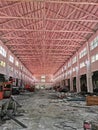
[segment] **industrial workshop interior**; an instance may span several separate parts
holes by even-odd
[[[0,0],[0,130],[98,130],[98,0]]]

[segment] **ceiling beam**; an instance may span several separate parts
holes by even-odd
[[[86,30],[88,31],[82,30],[83,31],[79,30],[44,30],[46,32],[51,32],[49,33],[53,32],[54,34],[54,32],[59,33],[93,33],[93,31],[90,31]],[[43,32],[43,30],[38,30],[30,29],[19,29],[15,28],[17,29],[13,28],[0,28],[0,31],[13,31],[26,32],[24,31],[33,32]]]
[[[70,38],[53,38],[55,39],[47,38],[43,39],[45,38],[36,38],[22,37],[15,37],[7,36],[4,36],[0,37],[2,39],[15,39],[20,40],[18,39],[22,40],[26,39],[24,40],[32,40],[36,39],[39,40],[43,40],[48,41],[46,40],[50,41],[52,40],[55,41],[60,41],[58,40],[67,41],[86,41],[86,39],[80,39],[76,38],[78,39]]]
[[[9,49],[14,50],[18,51],[16,50],[21,51],[35,51],[36,53],[36,48],[29,48],[31,49],[27,48],[25,48],[21,47],[23,48],[14,47],[13,49],[13,47]],[[63,49],[65,53],[67,50],[67,52],[76,50],[73,48],[68,49],[68,45],[67,48],[62,47],[64,48],[51,48],[51,51],[63,51]],[[48,49],[50,48],[44,48],[43,50],[46,51],[50,50]],[[42,51],[42,47],[41,49],[40,47],[39,51]],[[60,47],[60,46],[61,45],[57,46]],[[47,53],[48,53],[49,52],[47,52]]]
[[[97,2],[93,2],[83,1],[85,2],[79,1],[74,2],[76,1],[67,0],[69,1],[63,0],[45,0],[46,4],[47,3],[57,3],[61,4],[59,3],[64,4],[73,4],[80,5],[78,4],[83,5],[94,5],[98,6],[98,3]],[[43,1],[45,1],[43,0],[41,0]]]
[[[71,19],[57,18],[44,18],[44,20],[51,21],[58,21],[71,22],[93,22],[97,23],[98,22],[97,18],[96,20],[94,19]],[[43,20],[43,18],[33,17],[35,18],[30,17],[26,17],[14,16],[0,16],[0,19],[14,19],[27,20]]]
[[[58,57],[59,56],[70,56],[72,55],[71,51],[70,53],[65,53],[65,55],[64,54],[64,52],[61,52],[57,53],[59,52],[54,53],[50,52],[49,51],[48,56],[53,56],[54,55]],[[19,57],[21,55],[31,55],[31,53],[24,52],[14,52],[12,53]],[[43,52],[39,53],[32,53],[34,55],[40,55],[41,57],[42,53]]]
[[[15,53],[16,56],[25,55],[33,55],[31,54],[36,55],[40,55],[41,56],[43,54],[39,53],[31,53],[33,54],[26,52],[16,52],[12,51],[14,55]]]
[[[73,4],[80,5],[78,4],[83,5],[93,5],[98,6],[98,3],[97,2],[93,2],[83,1],[84,2],[79,1],[75,1],[67,0],[69,1],[63,0],[3,0],[6,1],[15,1],[28,2],[39,2],[52,3],[56,3],[61,4],[59,3],[64,4]]]
[[[29,60],[36,59],[36,60],[40,58],[33,57],[31,58],[27,57],[23,58],[25,57],[19,57],[20,60],[24,60],[28,59]],[[49,62],[50,62],[61,59],[64,60],[69,57],[62,57],[64,58],[58,57],[60,58],[53,58],[53,56],[51,61],[46,61]]]
[[[24,58],[26,57],[28,58],[29,57],[29,58],[36,57],[36,58],[39,58],[39,56],[36,55],[17,55],[17,57]],[[51,56],[54,58],[59,58],[59,57],[61,58],[61,57],[69,57],[68,55],[65,54],[65,55],[58,55],[57,57],[56,55]],[[46,57],[50,55],[46,55]],[[52,58],[50,57],[50,58]],[[51,60],[52,60],[52,59]]]
[[[53,53],[51,52],[47,53],[45,57],[51,57],[56,58],[61,57],[65,57],[73,54],[74,51],[72,51],[68,52],[70,51],[66,52],[68,51],[63,52],[65,51],[57,52],[59,51]],[[22,55],[26,55],[24,56],[29,57],[29,55],[31,59],[33,57],[39,58],[40,56],[41,59],[42,53],[39,54],[41,55],[33,54],[32,57],[30,56],[30,53],[19,53],[15,52],[13,53],[19,57],[23,57],[22,56]],[[64,54],[65,52],[65,56]],[[39,57],[37,57],[38,55]],[[58,55],[58,53],[59,53],[59,54]],[[60,55],[60,56],[59,57],[59,55]],[[20,55],[21,55],[21,56],[20,56]]]
[[[54,60],[46,63],[50,64],[48,63],[52,62],[50,63],[55,62],[63,61],[64,63],[65,59],[57,59],[56,61]],[[30,59],[28,58],[24,59],[20,59],[20,60],[24,61],[28,61],[37,60],[34,58]],[[35,61],[35,63],[39,63],[37,62]]]
[[[51,45],[51,48],[53,48],[53,49],[57,49],[58,51],[59,49],[66,49],[66,48],[70,48],[70,49],[72,48],[75,49],[75,48],[78,48],[82,46],[80,44],[76,44],[75,43],[70,45],[70,44],[66,44],[65,42],[62,46],[60,43],[59,45],[54,45],[55,44]],[[25,47],[32,47],[34,51],[34,48],[36,49],[35,47],[38,47],[38,45],[37,46],[32,44],[31,45],[28,44],[28,45],[22,45],[22,44],[19,45],[19,44],[17,44],[15,45],[15,44],[10,44],[10,43],[9,44],[4,44],[9,47],[10,46],[10,48],[16,47],[17,48],[17,47],[24,47],[25,46]],[[50,45],[45,45],[46,48],[48,49],[45,49],[45,50],[49,50],[50,47]],[[57,48],[60,47],[60,48]],[[39,45],[39,46],[41,46]],[[41,50],[39,49],[39,50]],[[55,47],[55,48],[54,48]],[[19,49],[19,48],[18,48]]]
[[[50,62],[61,59],[63,60],[67,58],[69,58],[69,56],[65,56],[61,57],[56,57],[58,58],[54,57],[51,57],[52,60],[46,62]],[[39,59],[41,57],[17,57],[21,60],[26,59],[32,60],[30,59]]]
[[[39,47],[41,45],[39,44],[32,44],[34,43],[30,44],[32,43],[26,44],[27,43],[23,44],[20,43],[20,44],[15,43],[17,44],[13,43],[8,43],[4,45],[11,46],[16,46],[14,47],[21,46],[26,46],[24,47],[29,46],[31,46],[35,48],[35,47]],[[64,44],[54,44],[50,46],[53,47],[73,47],[74,48],[82,46],[81,45],[76,43],[70,44],[62,43]],[[46,44],[45,44],[44,46],[46,47],[50,47],[49,43],[48,45]]]

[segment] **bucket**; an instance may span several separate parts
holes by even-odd
[[[91,121],[84,121],[83,128],[84,126],[84,130],[91,130],[92,128]]]

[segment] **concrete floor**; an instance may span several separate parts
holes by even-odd
[[[17,125],[14,121],[10,120],[9,120],[1,126],[0,125],[0,130],[83,130],[83,124],[84,120],[88,120],[96,122],[98,122],[98,106],[92,106],[90,107],[86,106],[86,103],[82,101],[67,101],[66,98],[62,99],[57,98],[56,93],[51,90],[52,91],[44,90],[40,90],[40,91],[33,93],[27,93],[22,95],[16,96],[15,97],[22,105],[21,112],[25,115],[21,117],[17,117],[17,119],[29,127],[27,129],[23,129],[21,126]]]

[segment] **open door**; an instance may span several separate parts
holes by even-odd
[[[75,93],[77,91],[76,86],[76,77],[74,77],[73,80],[73,89]]]
[[[81,88],[81,92],[87,92],[87,81],[86,74],[82,75],[81,74],[80,82]]]
[[[94,71],[96,72],[93,72],[92,80],[93,86],[93,90],[94,92],[98,92],[98,71]]]

